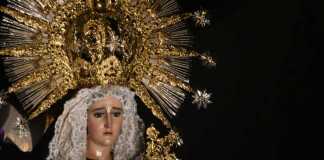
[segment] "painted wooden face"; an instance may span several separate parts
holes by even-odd
[[[110,96],[108,96],[95,102],[90,107],[88,111],[88,118],[87,122],[88,128],[88,132],[87,136],[89,140],[95,143],[103,146],[112,145],[116,142],[121,131],[123,120],[123,112],[122,105],[120,101],[114,97]]]

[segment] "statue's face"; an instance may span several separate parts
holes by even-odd
[[[121,130],[123,120],[122,116],[123,118],[122,112],[123,114],[122,106],[121,102],[117,99],[111,96],[108,96],[95,102],[90,107],[88,111],[88,118],[87,122],[88,128],[88,132],[87,136],[89,142],[89,140],[99,145],[106,146],[112,145],[116,142]]]

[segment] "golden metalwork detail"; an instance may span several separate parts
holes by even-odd
[[[154,126],[150,126],[152,127],[147,128],[146,132],[148,141],[146,145],[147,149],[146,148],[145,158],[147,159],[160,160],[162,159],[167,160],[173,160],[177,159],[176,155],[172,152],[172,148],[176,146],[177,145],[181,145],[182,141],[179,136],[179,134],[172,130],[169,131],[168,135],[161,137],[159,132]]]
[[[0,11],[9,16],[8,18],[0,21],[0,34],[9,37],[0,43],[0,56],[11,58],[3,60],[17,69],[16,71],[10,70],[10,65],[6,71],[12,80],[9,92],[16,94],[29,115],[29,119],[33,119],[48,109],[56,102],[68,94],[69,90],[98,85],[121,85],[132,88],[136,93],[158,119],[162,121],[165,126],[172,128],[169,119],[174,117],[185,97],[185,93],[193,92],[188,79],[191,58],[199,57],[199,53],[187,49],[192,45],[192,38],[183,21],[195,15],[191,13],[177,14],[179,10],[175,0],[157,0],[153,2],[148,0],[27,0],[34,3],[27,5],[20,1],[14,1],[20,5],[0,6]],[[170,150],[178,135],[172,131],[165,138],[158,138],[159,133],[156,129],[151,127],[147,131],[148,138],[152,141],[148,145],[146,158],[150,156],[154,159],[176,159],[175,155]],[[210,64],[214,63],[208,56],[200,57]],[[23,71],[31,72],[27,76]],[[35,59],[42,59],[38,61],[29,61]],[[26,65],[30,68],[22,68]]]

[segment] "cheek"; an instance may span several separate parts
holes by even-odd
[[[100,123],[99,121],[92,118],[89,118],[88,123],[87,121],[88,125],[87,123],[88,130],[88,134],[91,135],[95,135],[99,133],[98,131],[100,131]]]
[[[115,120],[117,121],[113,124],[115,124],[113,128],[113,131],[115,134],[116,139],[120,134],[121,128],[122,128],[122,124],[123,120],[121,119],[117,119],[119,120]]]

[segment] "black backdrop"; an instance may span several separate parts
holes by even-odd
[[[186,10],[190,11],[202,8],[210,9],[211,26],[193,32],[197,37],[195,47],[202,52],[209,51],[217,62],[216,70],[201,68],[194,70],[192,84],[201,88],[207,88],[213,95],[213,103],[205,110],[198,110],[189,104],[185,105],[179,116],[177,125],[183,132],[184,148],[181,152],[181,159],[218,159],[222,160],[243,159],[273,160],[298,158],[311,156],[306,151],[307,146],[303,146],[304,138],[302,131],[309,129],[311,125],[305,121],[309,107],[316,105],[320,102],[319,85],[321,81],[320,54],[322,50],[322,31],[324,27],[320,11],[321,7],[319,3],[305,0],[287,0],[283,1],[269,0],[252,0],[248,1],[238,0],[180,0],[181,6]],[[32,153],[21,153],[14,146],[6,145],[2,147],[0,159],[42,159],[46,156],[48,143],[53,133],[53,125]],[[298,125],[299,131],[292,130],[291,125]],[[3,158],[7,154],[12,158]],[[298,113],[294,111],[301,111],[304,113]]]

